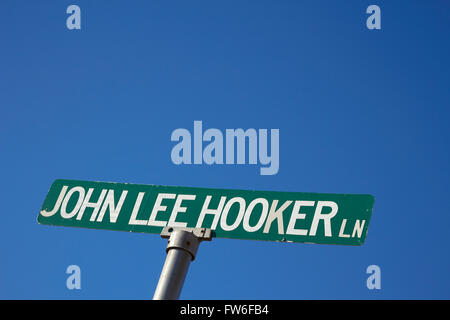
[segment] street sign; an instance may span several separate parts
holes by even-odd
[[[164,227],[185,228],[207,228],[212,229],[214,237],[227,238],[326,244],[353,245],[360,245],[365,241],[373,208],[374,196],[361,194],[338,194],[237,190],[114,183],[67,180],[56,180],[51,186],[37,219],[40,224],[160,234]]]

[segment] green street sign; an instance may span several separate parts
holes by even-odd
[[[372,195],[258,191],[217,189],[97,182],[69,180],[56,180],[51,186],[37,219],[40,224],[160,234],[164,226],[172,227],[205,228],[212,229],[214,237],[227,238],[326,244],[361,245],[365,241],[373,208],[374,200]]]

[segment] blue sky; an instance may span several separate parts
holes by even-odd
[[[360,247],[265,242],[261,241],[218,239],[201,244],[196,261],[192,263],[180,298],[186,299],[450,299],[449,216],[450,164],[449,142],[450,6],[447,1],[176,1],[7,1],[0,3],[0,160],[2,209],[0,215],[0,299],[151,299],[165,258],[166,241],[155,235],[38,225],[36,218],[50,185],[56,178],[214,188],[331,193],[367,193],[375,196],[375,205],[366,242]],[[280,132],[280,169],[276,175],[260,176],[258,165],[174,165],[171,160],[171,132],[179,127],[193,130],[193,120],[202,120],[204,128],[278,128]],[[76,3],[81,9],[81,30],[66,29],[66,7]],[[376,3],[381,9],[381,30],[366,29],[366,7]],[[81,270],[81,290],[66,289],[66,267],[77,264]],[[368,290],[366,267],[375,264],[381,268],[381,290]]]

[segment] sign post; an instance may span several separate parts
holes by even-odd
[[[67,180],[55,180],[50,189],[39,213],[37,221],[41,224],[159,234],[164,238],[168,238],[167,256],[153,299],[178,299],[190,262],[195,259],[199,243],[214,237],[285,242],[328,244],[361,246],[366,238],[374,204],[374,197],[367,194],[341,194],[239,190],[199,188]]]
[[[185,229],[181,228],[165,227],[160,235],[164,238],[169,238],[167,249],[166,248],[167,256],[152,300],[173,300],[178,299],[188,270],[191,261],[195,259],[198,248],[201,241],[211,241],[211,230],[203,228],[201,229]]]

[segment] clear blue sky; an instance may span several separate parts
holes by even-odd
[[[36,218],[50,185],[56,178],[149,184],[238,189],[336,193],[367,193],[375,196],[375,205],[366,242],[360,247],[218,239],[202,244],[188,274],[181,299],[381,299],[450,298],[450,216],[449,87],[450,65],[450,4],[446,1],[134,1],[2,1],[0,7],[0,164],[1,179],[0,248],[0,299],[151,299],[164,261],[166,241],[155,235],[38,225]],[[280,132],[280,169],[277,175],[261,176],[257,165],[175,166],[171,160],[171,132],[177,128],[193,129],[193,120],[202,120],[204,128],[278,128]],[[381,30],[367,30],[365,9],[372,3],[381,7]],[[81,30],[66,29],[66,7],[73,3],[81,7]],[[81,290],[66,289],[66,267],[73,264],[81,266]],[[381,268],[381,290],[366,289],[366,268],[373,263]]]

